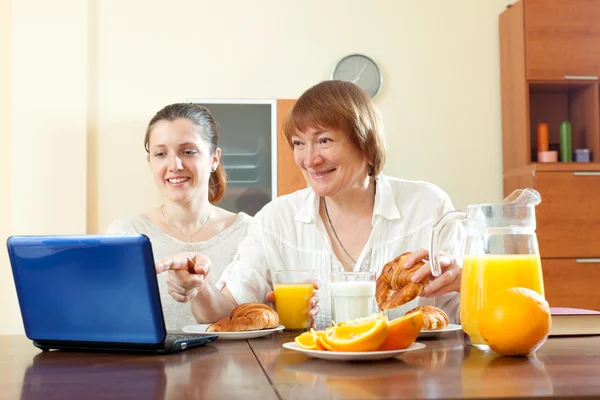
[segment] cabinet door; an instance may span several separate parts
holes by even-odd
[[[563,79],[567,76],[600,76],[600,0],[525,0],[525,27],[527,78],[531,80],[536,79]]]
[[[600,259],[542,259],[542,263],[545,291],[545,296],[551,307],[569,307],[600,310],[600,298],[597,294],[598,288],[598,282],[600,282]]]
[[[537,232],[541,256],[545,258],[557,258],[600,257],[600,173],[596,172],[537,172],[535,176],[535,187],[541,195],[542,201],[536,210]]]
[[[282,99],[277,101],[277,122],[278,126],[277,145],[277,166],[278,176],[277,180],[278,192],[278,197],[308,187],[300,168],[295,164],[293,152],[283,133],[283,126],[288,116],[296,101],[293,99]]]

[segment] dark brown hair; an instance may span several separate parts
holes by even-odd
[[[210,144],[210,151],[213,155],[218,146],[218,135],[217,124],[208,109],[197,104],[187,103],[177,103],[169,105],[158,111],[148,124],[144,141],[145,150],[149,153],[149,142],[151,132],[155,124],[163,120],[172,121],[182,118],[187,119],[200,128],[197,132],[202,138]],[[209,201],[212,205],[217,202],[223,197],[226,187],[226,173],[221,163],[219,163],[216,170],[211,174],[209,182]]]
[[[304,132],[310,128],[335,129],[346,133],[353,144],[367,160],[369,165],[369,175],[376,176],[381,172],[385,163],[386,155],[386,149],[383,134],[383,125],[380,113],[367,93],[358,86],[350,82],[337,80],[329,80],[320,83],[305,91],[295,104],[284,126],[284,134],[290,146],[292,146],[292,135],[298,132]]]

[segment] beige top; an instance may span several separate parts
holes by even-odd
[[[211,258],[212,266],[209,278],[213,283],[217,282],[226,266],[231,262],[237,251],[239,245],[246,235],[252,217],[244,213],[239,213],[234,223],[220,233],[208,240],[201,242],[188,243],[174,238],[163,231],[145,217],[141,215],[126,216],[111,223],[107,230],[107,234],[145,234],[150,240],[155,261],[183,252],[192,252],[201,253]],[[189,303],[179,303],[173,299],[167,290],[166,279],[167,273],[163,273],[157,276],[161,300],[167,330],[180,330],[185,326],[197,323],[192,314]]]

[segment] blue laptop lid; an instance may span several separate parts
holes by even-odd
[[[81,236],[14,236],[6,240],[24,325],[27,337],[33,340],[72,341],[154,344],[163,342],[166,332],[150,242],[145,235],[89,235]]]

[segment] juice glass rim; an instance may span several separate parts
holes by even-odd
[[[310,283],[304,281],[311,280],[311,282],[315,280],[316,271],[312,269],[289,269],[287,270],[283,270],[273,271],[272,279],[273,281],[273,285],[282,284],[289,284]]]

